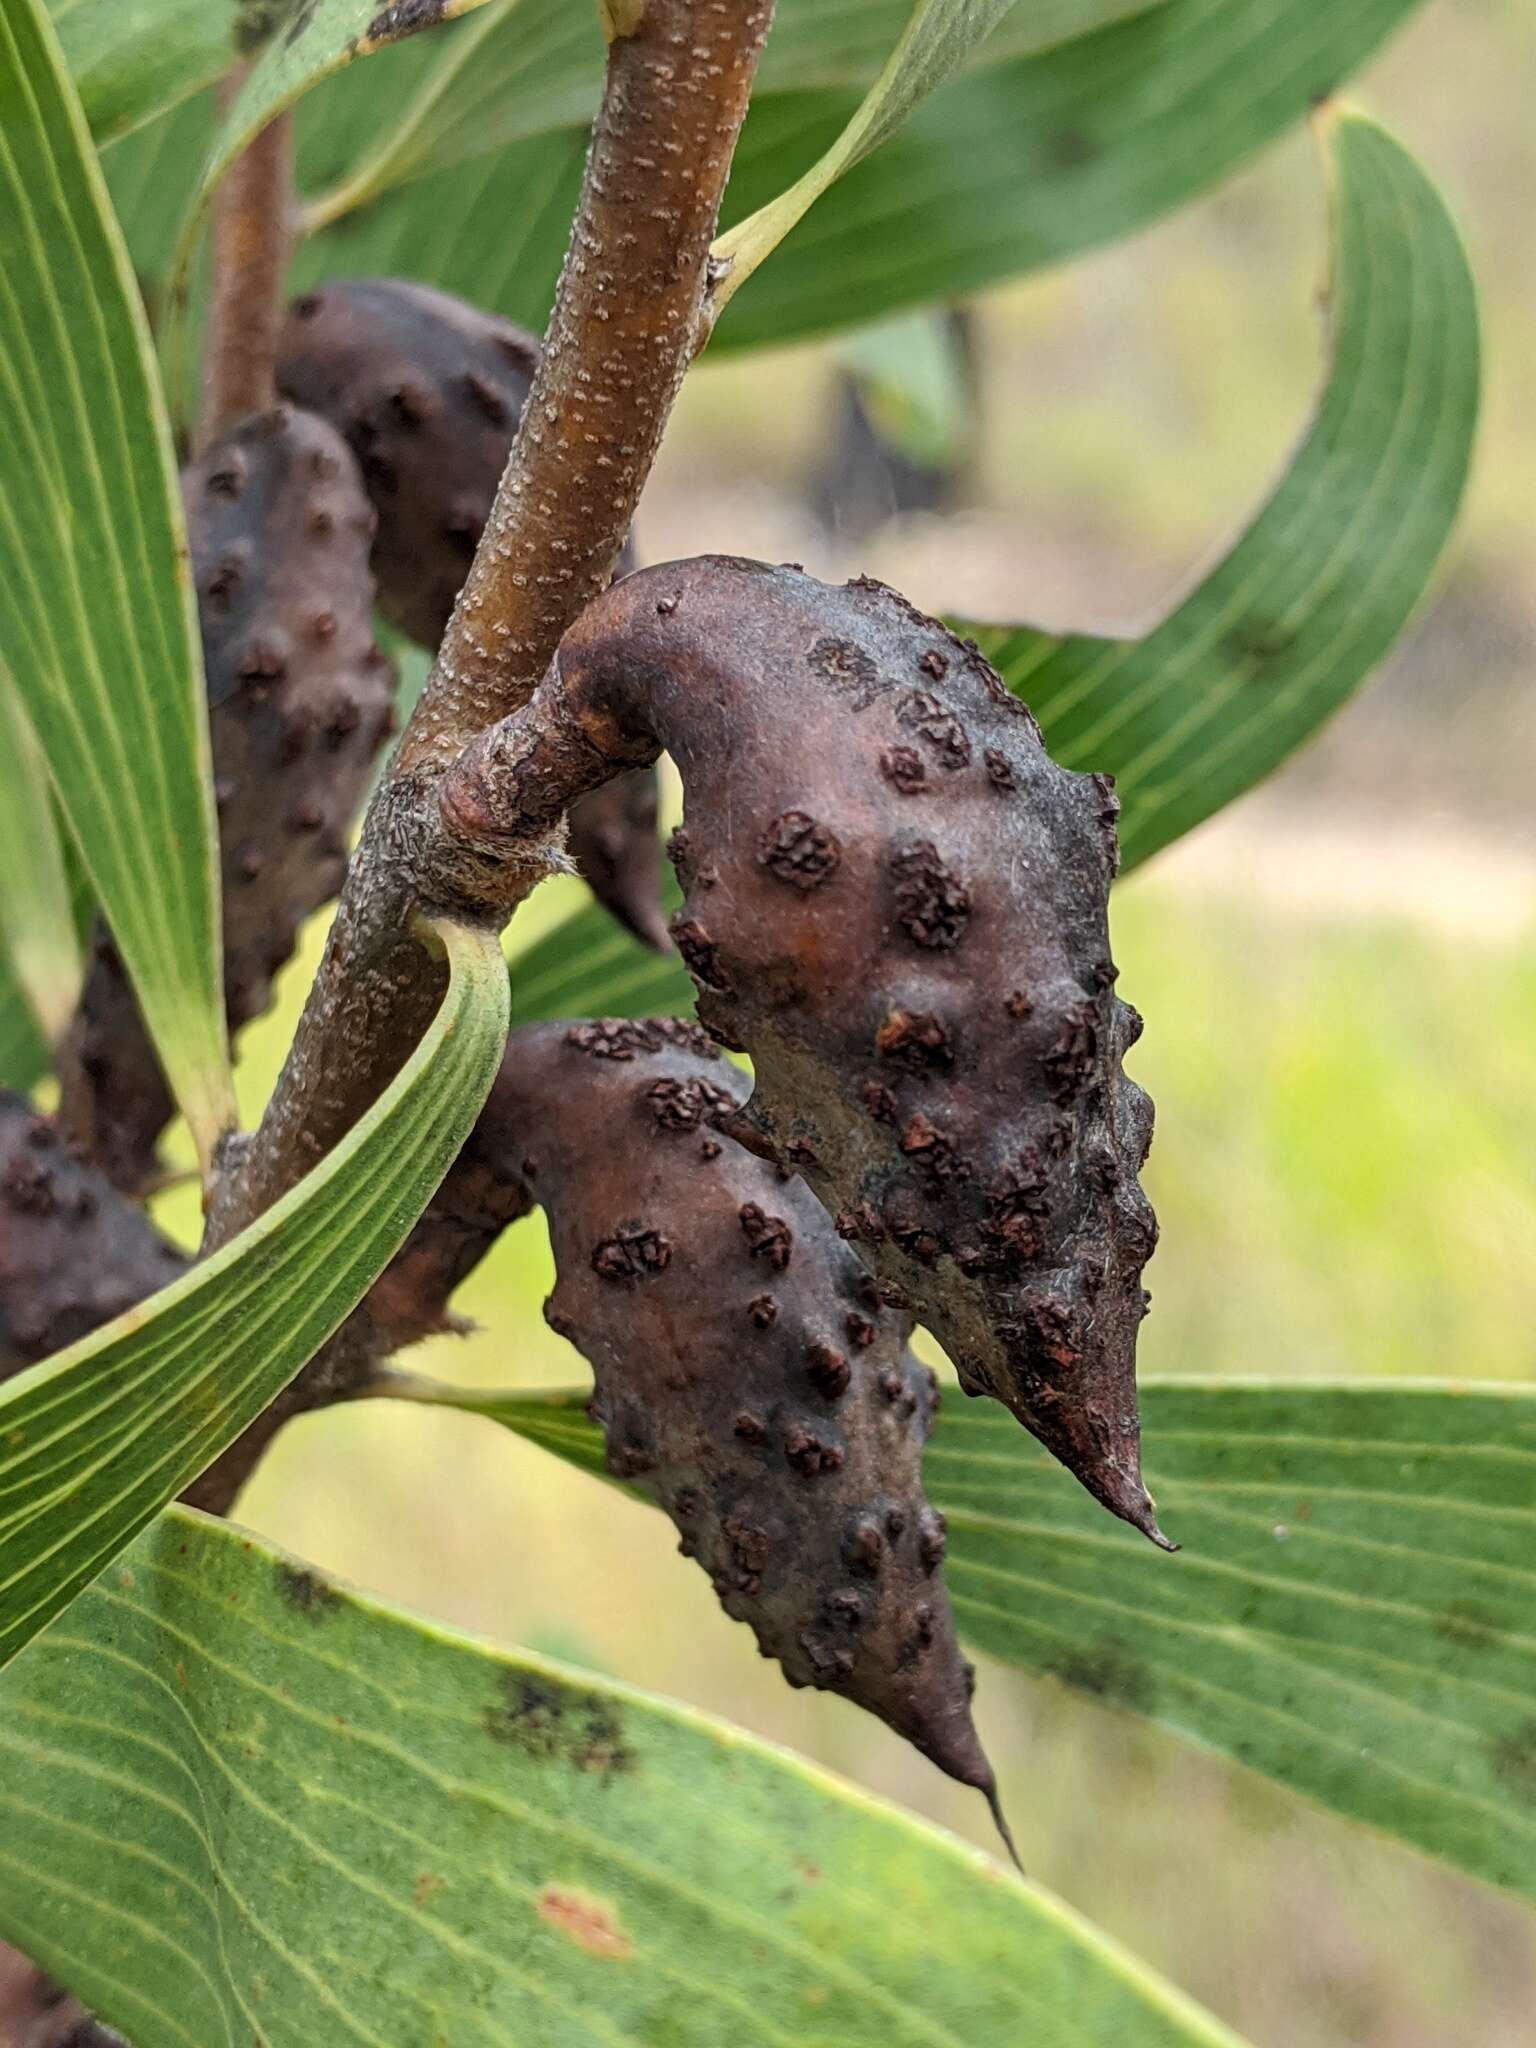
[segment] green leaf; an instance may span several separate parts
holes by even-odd
[[[23,988],[4,952],[0,950],[0,1087],[25,1094],[49,1072],[50,1056]]]
[[[1421,598],[1450,531],[1465,484],[1479,408],[1479,338],[1474,284],[1455,227],[1433,185],[1397,142],[1359,114],[1337,110],[1320,123],[1331,183],[1331,372],[1311,426],[1270,498],[1223,559],[1146,639],[1129,641],[968,627],[1015,692],[1030,703],[1055,757],[1069,767],[1114,772],[1123,808],[1120,835],[1126,867],[1144,859],[1258,782],[1315,732],[1361,683],[1395,640]]]
[[[528,947],[514,950],[510,961],[512,1020],[517,1025],[566,1016],[612,1016],[693,1015],[694,988],[676,954],[661,955],[632,938],[599,904],[589,902]],[[675,890],[669,894],[668,908],[676,901]]]
[[[833,144],[794,184],[715,241],[712,254],[720,270],[713,287],[712,308],[716,318],[740,287],[834,183],[891,138],[915,109],[953,75],[1009,9],[1012,0],[917,0],[901,36],[882,71]]]
[[[44,1037],[55,1044],[68,1025],[78,997],[82,973],[69,878],[43,757],[23,712],[13,681],[0,661],[0,947]]]
[[[47,0],[70,74],[74,78],[92,132],[102,143],[126,132],[215,78],[288,12],[293,0]]]
[[[732,304],[716,331],[713,348],[757,347],[868,322],[894,309],[959,297],[1131,232],[1212,184],[1305,114],[1320,89],[1334,86],[1410,12],[1415,0],[1167,0],[1127,20],[1030,56],[984,62],[928,99],[880,151],[839,180]],[[541,329],[552,298],[584,155],[585,129],[568,125],[418,176],[315,235],[298,256],[301,277],[384,273],[419,278]],[[758,92],[734,161],[726,214],[738,222],[777,197],[835,142],[860,103],[856,92]],[[457,119],[460,103],[450,95],[442,109]]]
[[[315,0],[298,11],[288,31],[272,38],[241,87],[218,130],[194,200],[193,223],[200,218],[225,170],[267,124],[326,78],[355,62],[439,25],[484,7],[484,0],[338,0]],[[586,24],[591,42],[600,49],[595,16],[589,16]],[[374,120],[382,111],[375,100]]]
[[[1055,1899],[946,1836],[726,1724],[524,1653],[499,1652],[337,1586],[237,1529],[180,1510],[167,1514],[8,1672],[0,1686],[0,1930],[141,2047],[485,2044],[485,2048],[718,2047],[724,2041],[836,2048],[1241,2048],[1233,2036]]]
[[[1210,1379],[1143,1383],[1148,1470],[1162,1521],[1185,1547],[1170,1560],[1104,1520],[1009,1417],[990,1405],[947,1399],[924,1462],[925,1487],[949,1521],[948,1584],[961,1632],[972,1648],[1150,1718],[1311,1798],[1489,1882],[1536,1899],[1536,1388],[1417,1380],[1272,1383]],[[403,1380],[403,1393],[488,1415],[588,1472],[603,1473],[601,1435],[584,1414],[585,1394],[499,1397]]]
[[[436,927],[451,969],[447,995],[423,1041],[391,1086],[340,1146],[262,1218],[187,1275],[94,1334],[0,1386],[0,1665],[13,1656],[138,1532],[268,1405],[359,1301],[415,1221],[463,1143],[491,1085],[500,1057],[507,1023],[507,976],[495,935],[446,923]]]
[[[322,188],[310,211],[311,226],[320,226],[410,178],[504,148],[510,143],[563,125],[588,122],[596,108],[603,68],[603,47],[589,11],[566,0],[494,0],[474,20],[390,55],[367,72],[336,80],[306,123],[300,151],[301,179],[308,189]],[[869,87],[887,61],[912,12],[912,0],[780,0],[754,88],[756,98],[810,87]],[[989,10],[1004,16],[994,32],[968,54],[973,64],[1000,63],[1146,10],[1154,0],[989,0]]]
[[[200,648],[171,443],[137,290],[54,33],[37,0],[13,0],[0,15],[0,546],[0,654],[48,762],[69,827],[134,984],[163,1066],[206,1160],[216,1137],[234,1122],[220,967],[215,833]]]

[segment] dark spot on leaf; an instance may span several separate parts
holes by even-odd
[[[1062,1651],[1059,1656],[1042,1658],[1042,1666],[1064,1682],[1105,1701],[1139,1712],[1151,1712],[1156,1690],[1153,1678],[1143,1661],[1121,1643],[1111,1638],[1100,1642]]]
[[[507,1670],[500,1675],[500,1697],[484,1710],[483,1724],[489,1739],[519,1749],[537,1761],[563,1764],[577,1770],[602,1774],[630,1769],[634,1760],[624,1746],[623,1716],[612,1702],[521,1671]]]
[[[341,1606],[341,1597],[333,1586],[317,1574],[307,1569],[279,1562],[276,1568],[276,1580],[279,1593],[288,1606],[317,1620]]]

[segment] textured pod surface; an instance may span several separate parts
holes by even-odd
[[[347,438],[379,518],[372,556],[381,612],[406,636],[434,651],[441,640],[489,514],[529,392],[541,346],[533,335],[452,295],[402,280],[360,278],[338,280],[293,301],[283,330],[278,365],[279,386],[294,402],[321,414]],[[626,927],[652,946],[667,946],[660,896],[655,772],[647,765],[576,802],[569,817],[569,850],[595,895]],[[627,548],[619,573],[632,565]]]
[[[337,894],[346,868],[348,833],[393,720],[394,668],[375,643],[371,620],[373,585],[367,561],[375,520],[350,453],[329,424],[314,416],[282,406],[239,423],[182,473],[189,539],[202,630],[221,855],[225,995],[232,1031],[268,1007],[273,976],[292,954],[301,923]],[[155,1145],[173,1107],[110,936],[99,931],[73,1038],[68,1118],[118,1185],[135,1191],[153,1177]]]
[[[477,1132],[419,1233],[426,1249],[445,1245],[445,1216],[472,1217],[509,1209],[516,1184],[547,1211],[559,1277],[545,1315],[590,1360],[611,1469],[661,1503],[732,1617],[747,1622],[792,1683],[833,1690],[878,1715],[952,1775],[993,1795],[993,1781],[970,1719],[971,1675],[958,1650],[942,1574],[945,1527],[922,1493],[921,1456],[938,1398],[933,1376],[907,1352],[910,1318],[888,1307],[807,1186],[740,1149],[724,1132],[749,1086],[695,1026],[670,1020],[535,1025],[516,1032]]]
[[[80,1338],[178,1276],[186,1264],[138,1209],[124,1201],[104,1175],[77,1155],[51,1120],[39,1116],[23,1098],[0,1092],[0,1377],[43,1358]]]
[[[1156,1223],[1136,1178],[1151,1139],[1152,1105],[1120,1069],[1141,1021],[1115,994],[1106,906],[1116,858],[1113,789],[1105,778],[1067,773],[1049,759],[1034,721],[975,652],[878,582],[829,587],[797,571],[717,556],[645,570],[605,593],[574,626],[534,704],[467,757],[445,799],[462,817],[520,831],[570,783],[665,747],[683,775],[687,816],[671,848],[686,898],[672,931],[697,987],[700,1018],[724,1043],[750,1052],[757,1075],[750,1113],[766,1152],[805,1177],[895,1300],[907,1303],[944,1343],[967,1391],[997,1396],[1114,1512],[1155,1533],[1141,1473],[1133,1359]]]

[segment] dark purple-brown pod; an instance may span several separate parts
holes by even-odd
[[[51,1120],[40,1116],[20,1097],[0,1091],[0,1379],[69,1345],[179,1276],[186,1265],[138,1208],[126,1202],[102,1173],[79,1157]]]
[[[894,1300],[908,1303],[946,1346],[967,1392],[995,1394],[1113,1511],[1160,1539],[1140,1471],[1134,1356],[1156,1223],[1136,1178],[1151,1139],[1152,1105],[1120,1069],[1141,1022],[1115,994],[1105,910],[1117,855],[1109,780],[1069,773],[1050,760],[1035,723],[975,651],[878,582],[829,587],[797,571],[715,556],[646,570],[615,586],[582,614],[531,706],[468,750],[443,791],[448,817],[471,835],[522,834],[602,770],[670,752],[683,778],[687,816],[671,848],[686,897],[672,932],[698,989],[699,1016],[720,1041],[751,1053],[757,1078],[749,1113],[763,1151],[803,1174]]]
[[[203,644],[221,857],[225,998],[230,1028],[236,1030],[268,1007],[274,974],[291,956],[301,924],[337,894],[345,871],[349,832],[393,719],[394,668],[374,641],[369,553],[375,519],[350,452],[326,421],[284,406],[245,419],[183,471],[182,484]],[[119,1187],[138,1192],[155,1177],[155,1147],[174,1107],[115,947],[100,930],[65,1065],[65,1117]]]
[[[548,1214],[558,1278],[545,1315],[591,1362],[610,1468],[663,1506],[731,1617],[746,1622],[792,1683],[831,1690],[875,1713],[949,1773],[995,1800],[995,1784],[970,1718],[971,1673],[958,1648],[943,1578],[944,1522],[923,1496],[920,1461],[938,1398],[932,1374],[907,1352],[911,1318],[882,1304],[873,1281],[806,1186],[746,1152],[725,1133],[749,1086],[694,1025],[673,1020],[543,1024],[516,1031],[475,1135],[423,1225],[423,1248],[445,1245],[444,1217],[495,1214],[486,1190],[516,1181]]]
[[[407,637],[434,651],[439,645],[491,509],[539,360],[540,344],[533,335],[452,295],[398,279],[352,278],[328,284],[293,301],[279,341],[278,382],[286,396],[330,420],[352,447],[379,518],[372,558],[382,613]],[[569,850],[599,902],[647,944],[665,950],[654,769],[641,767],[573,804],[569,820]],[[634,566],[627,548],[618,573]]]

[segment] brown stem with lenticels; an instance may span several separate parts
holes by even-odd
[[[439,779],[468,743],[530,698],[567,627],[608,582],[682,379],[703,335],[711,240],[773,0],[649,0],[609,12],[609,63],[572,236],[536,378],[498,495],[428,683],[370,810],[322,966],[268,1111],[254,1137],[230,1160],[209,1218],[209,1244],[223,1242],[295,1183],[343,1137],[403,1064],[441,996],[441,968],[407,932],[411,910],[424,904],[499,923],[561,859],[559,825],[516,848],[482,844],[455,830],[436,802]]]
[[[284,298],[283,287],[291,245],[293,208],[291,116],[282,113],[254,139],[225,174],[216,199],[212,233],[212,276],[197,445],[201,450],[237,419],[271,405],[275,396],[274,369]],[[250,68],[242,63],[228,75],[220,91],[220,112],[231,106]]]

